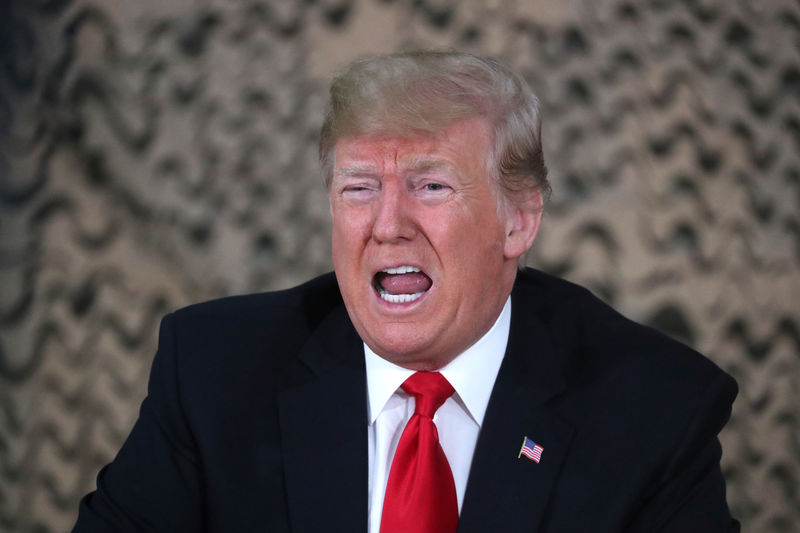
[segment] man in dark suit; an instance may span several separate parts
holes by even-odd
[[[703,356],[647,328],[628,321],[580,287],[516,264],[535,240],[548,187],[542,154],[537,100],[523,80],[498,62],[465,54],[424,52],[383,56],[354,63],[334,81],[320,148],[333,219],[334,272],[287,291],[223,299],[183,309],[165,318],[141,416],[117,458],[98,475],[98,490],[83,499],[76,531],[292,531],[391,532],[588,531],[738,531],[726,505],[717,434],[728,419],[736,383]]]

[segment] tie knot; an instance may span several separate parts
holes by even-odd
[[[432,418],[437,409],[443,404],[445,400],[453,394],[455,390],[445,377],[438,372],[416,372],[405,381],[401,386],[406,393],[415,397],[415,413],[427,417]]]

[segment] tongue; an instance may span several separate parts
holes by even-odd
[[[412,294],[426,291],[431,287],[432,283],[430,279],[424,273],[388,274],[383,272],[379,272],[376,277],[379,285],[390,294]]]

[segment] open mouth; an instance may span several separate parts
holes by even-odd
[[[432,280],[417,267],[405,265],[397,267],[387,268],[376,273],[373,279],[373,286],[382,300],[392,303],[406,303],[415,301],[431,288]]]

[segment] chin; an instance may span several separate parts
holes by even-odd
[[[409,340],[408,334],[397,337],[393,336],[386,336],[380,339],[374,338],[368,343],[374,352],[388,361],[400,366],[414,370],[437,370],[447,364],[453,358],[441,357],[443,350],[438,350],[429,342],[424,342],[422,338]]]

